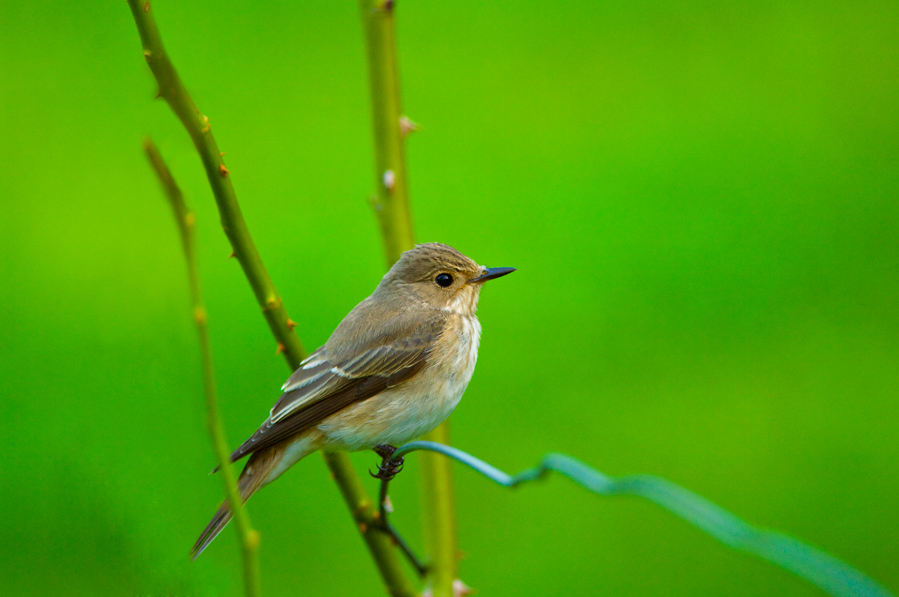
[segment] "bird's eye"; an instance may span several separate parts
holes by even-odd
[[[453,282],[453,278],[450,274],[442,273],[436,276],[435,281],[438,285],[445,288],[450,286]]]

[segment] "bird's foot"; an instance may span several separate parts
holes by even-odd
[[[392,459],[393,454],[396,452],[397,448],[386,444],[382,444],[374,447],[375,452],[382,457],[382,461],[378,467],[378,473],[369,472],[372,477],[385,481],[391,481],[398,473],[402,471],[404,463],[404,458],[400,458],[396,460]]]

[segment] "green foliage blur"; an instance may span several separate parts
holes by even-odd
[[[899,592],[899,441],[899,6],[894,2],[404,2],[397,2],[404,105],[421,130],[408,140],[410,184],[417,239],[447,242],[489,266],[516,266],[520,271],[486,287],[479,311],[484,330],[477,373],[451,422],[455,445],[512,473],[532,465],[547,451],[566,452],[609,474],[654,473],[680,483],[754,523],[807,539]],[[180,125],[156,93],[126,3],[15,2],[4,0],[0,8],[0,430],[5,445],[0,490],[0,594],[11,595],[238,595],[241,589],[238,547],[230,528],[193,564],[187,552],[222,497],[205,428],[197,341],[189,311],[185,269],[169,208],[140,148],[144,134],[156,140],[198,217],[199,249],[222,405],[230,444],[239,443],[261,424],[288,374],[223,234],[200,162]],[[374,187],[365,65],[356,2],[159,2],[153,6],[167,49],[218,138],[252,234],[308,349],[321,345],[342,317],[374,288],[384,270],[379,234],[366,200]],[[779,568],[728,549],[655,506],[630,498],[597,498],[559,478],[511,492],[456,467],[462,578],[485,595],[819,595],[817,590]],[[382,585],[320,458],[315,455],[249,502],[251,519],[260,532],[263,587],[267,595],[383,595]],[[416,454],[392,489],[397,524],[421,547]],[[353,456],[361,474],[378,459],[365,452]]]

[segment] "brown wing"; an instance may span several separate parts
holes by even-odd
[[[429,320],[407,324],[408,318],[398,317],[379,325],[382,334],[369,334],[370,340],[354,351],[343,350],[340,358],[330,357],[332,340],[308,357],[283,387],[285,391],[273,407],[270,416],[262,426],[231,455],[231,460],[236,461],[249,454],[270,446],[306,429],[313,427],[324,419],[354,403],[371,397],[412,377],[426,365],[432,347],[444,328],[446,319],[443,313],[435,312]]]

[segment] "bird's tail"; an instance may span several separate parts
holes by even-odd
[[[282,459],[283,451],[274,447],[253,454],[242,471],[238,481],[238,488],[241,498],[244,503],[269,480],[269,476]],[[232,514],[226,500],[221,506],[200,535],[191,551],[191,559],[196,559],[224,528],[232,518]]]

